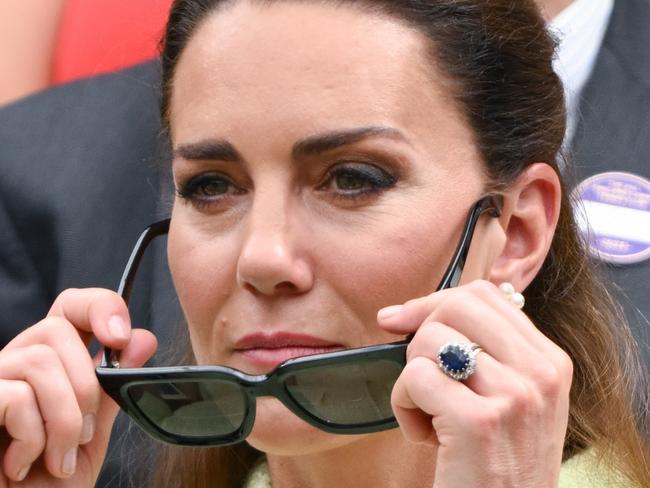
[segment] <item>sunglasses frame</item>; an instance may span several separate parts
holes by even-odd
[[[103,389],[146,432],[155,439],[171,444],[194,446],[204,446],[227,445],[243,441],[253,428],[256,410],[256,396],[272,396],[280,400],[288,409],[311,425],[324,431],[339,434],[361,434],[386,430],[398,426],[394,417],[362,424],[337,424],[317,417],[304,408],[288,391],[284,384],[285,379],[296,372],[317,368],[382,360],[396,362],[403,368],[406,363],[406,350],[412,335],[403,340],[391,343],[317,354],[290,359],[277,366],[270,373],[261,375],[250,375],[235,369],[223,366],[193,366],[120,368],[117,354],[109,348],[105,348],[100,366],[96,368],[96,375]],[[234,432],[220,436],[185,436],[165,431],[146,416],[127,392],[129,388],[137,384],[146,384],[197,381],[223,380],[241,386],[246,406],[242,425]],[[500,217],[503,203],[502,195],[487,195],[478,200],[471,208],[464,225],[459,242],[448,267],[436,290],[458,286],[469,251],[475,227],[481,215],[487,212],[492,217]],[[128,304],[138,266],[149,243],[157,237],[168,233],[170,220],[166,219],[151,225],[142,233],[132,252],[121,279],[118,292]]]

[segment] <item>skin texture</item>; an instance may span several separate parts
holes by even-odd
[[[388,342],[415,332],[408,353],[408,363],[393,390],[392,404],[401,428],[369,436],[335,436],[307,426],[272,399],[261,399],[250,444],[266,452],[274,484],[284,487],[372,486],[399,487],[511,486],[536,488],[556,486],[567,419],[571,361],[499,292],[495,285],[507,281],[523,291],[538,271],[549,248],[559,213],[559,180],[551,168],[543,163],[531,164],[505,192],[501,218],[481,218],[460,288],[432,294],[454,249],[469,208],[484,192],[486,180],[473,135],[450,94],[449,84],[426,58],[426,43],[419,34],[390,19],[326,5],[292,2],[260,7],[241,2],[207,18],[190,41],[177,66],[171,103],[172,170],[179,194],[174,205],[168,248],[170,265],[189,326],[193,348],[199,362],[224,364],[250,372],[267,371],[258,356],[270,353],[257,345],[245,353],[238,343],[247,336],[267,339],[277,332],[307,334],[338,348]],[[48,317],[21,334],[0,353],[0,416],[11,439],[3,445],[3,487],[30,469],[23,486],[93,487],[117,408],[100,390],[85,346],[92,337],[121,352],[122,365],[141,366],[155,349],[155,339],[146,331],[132,330],[124,302],[107,290],[68,290],[57,299]],[[450,340],[477,342],[483,347],[476,373],[464,384],[446,377],[433,361],[440,346]],[[374,127],[369,136],[341,145],[342,137],[323,141],[323,135]],[[284,344],[271,354],[292,356],[306,344]],[[71,449],[76,461],[68,472],[63,469]]]

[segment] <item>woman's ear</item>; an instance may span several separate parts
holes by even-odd
[[[530,166],[518,177],[505,194],[504,206],[500,222],[505,234],[505,242],[501,253],[494,261],[490,270],[489,280],[498,285],[504,282],[511,282],[517,290],[521,291],[528,286],[540,269],[550,248],[560,212],[561,198],[561,186],[558,175],[552,167],[544,163],[537,163]]]

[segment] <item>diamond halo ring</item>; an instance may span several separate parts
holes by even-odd
[[[476,357],[481,350],[480,346],[475,343],[449,342],[441,347],[437,356],[438,364],[441,370],[448,376],[456,380],[460,381],[468,379],[476,370]]]

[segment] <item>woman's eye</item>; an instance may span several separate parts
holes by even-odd
[[[356,174],[353,172],[341,172],[335,176],[336,186],[340,189],[345,191],[356,190],[360,190],[366,188],[369,182],[363,175]]]
[[[325,182],[320,189],[334,192],[337,196],[353,198],[379,192],[392,186],[396,183],[397,178],[376,166],[369,164],[347,164],[343,165],[338,165],[329,171]]]
[[[210,203],[221,199],[231,194],[241,193],[241,189],[235,186],[229,178],[219,173],[206,173],[191,178],[187,181],[181,184],[177,190],[178,195],[182,198],[189,200],[195,203]]]

